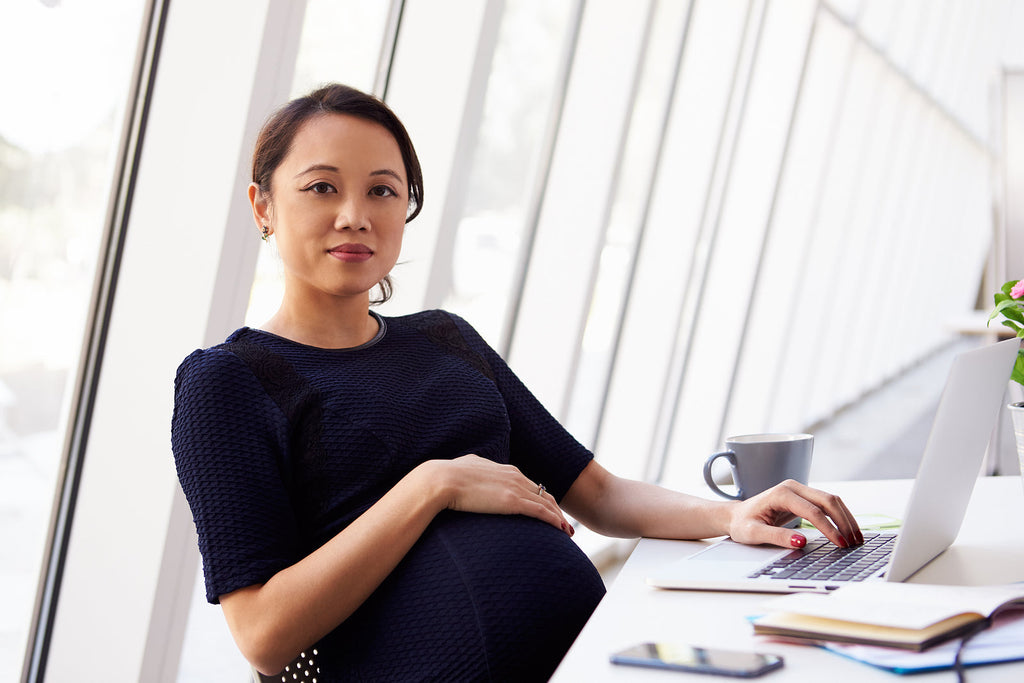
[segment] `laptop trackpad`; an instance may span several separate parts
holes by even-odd
[[[673,561],[646,579],[650,585],[662,588],[691,589],[750,590],[760,583],[747,579],[751,573],[790,551],[772,546],[753,546],[743,545],[727,539],[716,543],[694,554]]]
[[[774,557],[791,551],[772,546],[755,546],[745,545],[729,540],[725,540],[697,553],[689,558],[689,561],[742,562],[768,562]]]

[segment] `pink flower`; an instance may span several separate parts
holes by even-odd
[[[1024,279],[1018,280],[1016,284],[1011,288],[1010,292],[1010,296],[1014,299],[1021,299],[1024,295]]]

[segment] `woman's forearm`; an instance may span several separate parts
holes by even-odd
[[[661,488],[655,485],[616,477],[595,462],[591,462],[580,475],[562,501],[566,510],[587,526],[602,534],[625,537],[648,537],[678,539],[695,539],[726,535],[742,543],[800,547],[805,540],[801,533],[781,526],[797,516],[808,521],[840,548],[863,543],[863,536],[854,517],[841,499],[834,495],[788,480],[743,502],[714,501]]]
[[[595,462],[591,462],[562,501],[564,508],[587,527],[604,535],[627,538],[643,537],[685,539],[706,538],[727,534],[730,503],[709,500],[670,490],[648,483],[620,478],[610,474]]]

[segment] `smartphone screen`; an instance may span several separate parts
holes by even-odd
[[[617,664],[630,665],[740,677],[755,677],[772,670],[779,668],[783,665],[783,659],[775,655],[690,646],[658,643],[643,643],[612,655],[611,661]]]

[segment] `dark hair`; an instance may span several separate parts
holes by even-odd
[[[376,97],[342,84],[327,84],[304,96],[292,100],[271,115],[258,134],[252,157],[252,180],[266,196],[271,196],[271,178],[290,150],[297,132],[309,119],[328,114],[344,114],[358,117],[377,123],[390,132],[400,149],[408,182],[409,200],[406,222],[413,220],[419,214],[423,200],[423,179],[419,161],[409,135],[400,120],[385,103]],[[373,303],[382,303],[390,298],[392,291],[391,280],[387,275],[381,283],[382,298]]]

